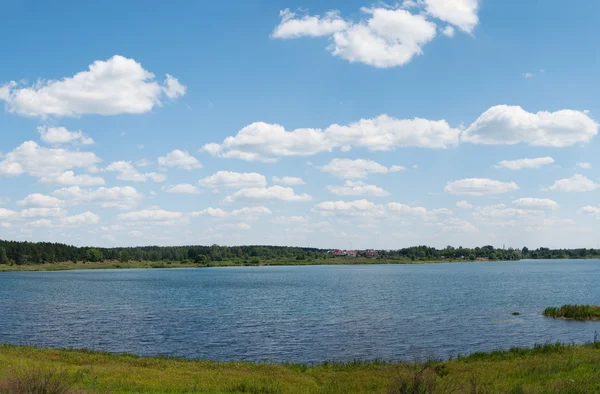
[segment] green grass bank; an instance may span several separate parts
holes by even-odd
[[[587,321],[591,320],[596,321],[600,320],[600,306],[592,305],[564,305],[560,307],[549,307],[544,310],[543,315],[547,317],[556,318],[573,319],[571,320]]]
[[[445,263],[482,263],[465,260],[450,260],[412,261],[409,259],[375,259],[365,258],[341,259],[321,259],[300,261],[294,260],[264,260],[257,264],[234,260],[228,261],[215,262],[208,264],[197,264],[190,261],[169,261],[159,262],[143,261],[139,262],[135,261],[127,262],[112,261],[96,262],[69,262],[38,264],[10,265],[0,265],[0,272],[25,271],[54,271],[77,270],[104,269],[139,269],[162,268],[196,268],[219,267],[266,266],[296,266],[319,265],[350,265],[373,264],[422,264]]]
[[[557,344],[488,353],[478,353],[444,362],[432,361],[421,363],[387,363],[379,362],[327,363],[318,365],[280,364],[233,362],[224,363],[162,358],[150,358],[77,350],[56,350],[6,345],[0,346],[0,393],[8,393],[16,387],[23,390],[41,383],[56,390],[39,393],[260,393],[268,394],[287,393],[587,393],[600,392],[600,343],[581,346],[568,346]]]

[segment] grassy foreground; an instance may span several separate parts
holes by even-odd
[[[560,307],[549,307],[545,309],[543,313],[546,317],[570,319],[583,321],[584,320],[600,320],[600,306],[590,305],[564,305]]]
[[[488,353],[479,353],[444,362],[432,361],[425,363],[399,363],[357,362],[345,364],[329,363],[312,366],[292,364],[284,365],[261,363],[222,363],[161,358],[149,358],[76,350],[54,350],[6,345],[0,346],[0,393],[21,392],[32,392],[36,382],[54,388],[54,391],[36,391],[36,393],[243,393],[423,393],[587,393],[600,392],[600,343],[581,346],[568,346],[557,344]]]

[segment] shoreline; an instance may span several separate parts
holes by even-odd
[[[503,262],[542,261],[546,260],[555,261],[567,261],[593,260],[596,258],[564,259],[536,259],[475,261],[469,260],[429,260],[418,261],[402,260],[380,260],[364,258],[351,260],[330,262],[326,260],[316,260],[299,262],[295,261],[284,261],[278,262],[268,261],[257,264],[245,264],[232,261],[221,262],[213,264],[197,264],[185,262],[171,262],[167,261],[157,262],[146,261],[134,262],[119,262],[113,261],[89,263],[79,262],[75,264],[71,262],[38,264],[14,265],[0,265],[0,274],[4,272],[42,272],[100,270],[143,269],[178,269],[185,268],[189,269],[216,268],[249,267],[303,266],[343,266],[366,265],[414,265],[437,264],[479,264]]]
[[[128,354],[117,354],[88,350],[60,349],[47,349],[28,346],[0,345],[0,390],[19,378],[34,380],[41,375],[62,381],[69,388],[68,392],[87,393],[105,392],[120,393],[140,392],[151,393],[171,392],[260,393],[276,394],[283,393],[400,393],[399,388],[415,383],[441,390],[452,386],[456,392],[470,392],[476,386],[479,392],[553,392],[564,390],[570,392],[594,392],[597,387],[597,366],[600,362],[600,343],[590,343],[583,345],[565,345],[558,343],[525,348],[478,353],[447,360],[425,360],[421,362],[393,362],[377,361],[325,362],[315,365],[283,363],[194,360],[163,357],[140,357]]]
[[[260,264],[246,264],[234,262],[222,262],[215,264],[199,264],[175,262],[151,262],[147,261],[135,262],[107,262],[87,263],[79,262],[75,264],[71,262],[39,264],[15,265],[0,265],[0,273],[7,272],[43,272],[96,270],[143,269],[176,269],[186,268],[190,269],[215,268],[250,267],[302,266],[344,266],[367,265],[413,265],[436,264],[477,264],[493,262],[516,262],[522,260],[491,260],[487,261],[453,260],[414,261],[406,260],[384,260],[368,259],[356,259],[352,261],[326,262],[322,263],[318,260],[299,262],[292,261],[288,262],[263,262]]]

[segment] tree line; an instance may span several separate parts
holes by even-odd
[[[190,261],[200,264],[224,261],[238,261],[257,264],[261,261],[312,261],[322,259],[335,258],[330,250],[313,248],[270,246],[179,246],[165,247],[155,246],[110,248],[78,247],[57,243],[4,241],[0,240],[0,264],[38,264],[64,262],[141,261],[157,262],[162,261]],[[416,246],[393,250],[379,250],[375,258],[383,260],[402,260],[421,261],[444,260],[472,260],[485,259],[494,260],[600,258],[600,249],[560,249],[540,248],[533,250],[526,249],[500,249],[489,246],[470,248],[448,246],[442,249],[425,246]]]

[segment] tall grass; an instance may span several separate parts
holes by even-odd
[[[600,306],[590,305],[564,305],[560,307],[549,307],[544,310],[543,315],[547,317],[558,318],[562,318],[578,320],[582,321],[587,320],[600,320]]]
[[[18,370],[14,369],[10,371],[7,377],[0,382],[0,394],[69,394],[74,393],[71,387],[71,380],[68,374],[52,370],[39,367]]]

